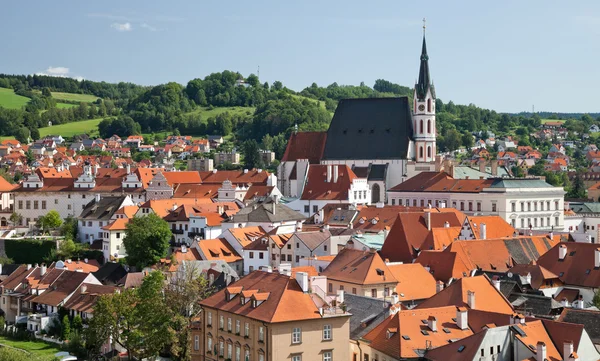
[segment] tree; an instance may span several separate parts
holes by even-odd
[[[30,130],[26,127],[22,126],[17,129],[14,133],[14,135],[15,139],[24,144],[28,144],[30,135]]]
[[[573,183],[569,189],[566,196],[569,198],[576,199],[584,199],[587,197],[585,184],[584,183],[580,172],[577,172]]]
[[[599,289],[594,295],[592,302],[595,307],[600,308],[600,291]]]
[[[470,150],[474,145],[474,137],[468,132],[464,132],[461,137],[461,142],[464,147],[468,150]]]
[[[128,254],[127,258],[129,263],[141,269],[149,265],[153,265],[159,262],[161,258],[166,257],[167,252],[172,235],[168,223],[153,213],[145,217],[134,217],[127,225],[123,242]]]
[[[444,136],[444,140],[445,146],[448,151],[454,151],[458,149],[461,143],[461,136],[459,132],[455,129],[450,129]]]
[[[70,336],[71,333],[70,322],[68,315],[65,315],[62,320],[61,335],[62,340],[68,340]]]
[[[282,82],[278,81],[275,81],[272,86],[272,89],[276,91],[279,91],[283,89],[283,85]]]
[[[30,134],[30,136],[34,141],[40,139],[40,133],[38,129],[36,128],[31,128],[30,130],[29,128]]]
[[[13,225],[14,226],[20,225],[22,223],[23,217],[21,214],[13,211],[10,217],[9,218],[10,221]]]
[[[247,78],[245,82],[254,87],[258,87],[260,85],[258,76],[257,76],[254,74],[250,74]]]
[[[75,240],[77,239],[78,229],[78,219],[72,216],[68,216],[64,221],[64,222],[61,227],[61,235],[65,237],[65,239]]]
[[[42,90],[42,96],[46,97],[50,97],[52,96],[49,88],[45,87]]]
[[[263,168],[263,166],[260,154],[260,150],[258,144],[255,140],[251,139],[244,142],[242,146],[242,151],[244,158],[244,162],[245,166],[249,169],[256,168]]]
[[[38,220],[39,224],[42,229],[44,233],[50,230],[56,229],[60,227],[63,221],[59,213],[55,210],[52,210],[45,215],[41,216]]]
[[[81,318],[79,315],[75,315],[72,321],[72,329],[77,332],[79,333],[80,332],[83,330],[83,323]]]

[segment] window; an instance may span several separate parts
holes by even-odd
[[[521,218],[521,228],[525,228],[524,220],[525,219]]]
[[[559,217],[555,217],[555,226],[558,226],[559,224]]]
[[[343,291],[344,290],[344,286],[342,285],[341,285],[338,287],[340,288],[338,289]]]
[[[377,289],[372,289],[371,292],[371,297],[373,298],[377,298]]]
[[[419,158],[423,158],[424,150],[423,152],[423,148],[421,145],[419,148]],[[421,124],[422,126],[422,123]]]
[[[492,203],[492,212],[497,212],[497,207],[496,203]]]
[[[31,201],[27,200],[26,203],[26,209],[31,209]]]
[[[494,351],[494,347],[492,345],[490,348],[490,355],[493,355]]]
[[[249,337],[249,323],[245,322],[247,323],[245,323],[244,336]]]
[[[240,333],[240,320],[236,320],[235,327],[235,333],[238,334]]]
[[[116,234],[116,238],[119,239],[120,237],[120,232],[117,232]]]
[[[305,205],[304,208],[304,213],[308,213],[310,212],[310,208],[309,205]]]
[[[544,219],[542,218],[540,218],[540,227],[544,227]]]
[[[469,211],[473,211],[473,204],[470,200],[470,202],[468,202],[468,209]]]
[[[431,133],[431,120],[429,119],[427,123],[427,133]],[[429,103],[430,105],[430,102]]]
[[[540,211],[543,211],[544,209],[544,202],[540,202]]]
[[[41,201],[41,208],[45,210],[46,208],[46,204],[47,204],[45,200],[43,201]]]
[[[300,247],[300,245],[298,241],[296,244],[296,248],[299,249]]]
[[[328,250],[328,246],[326,245],[324,245],[323,249],[326,253]]]
[[[299,263],[300,259],[300,256],[296,255],[296,263]]]
[[[290,262],[292,261],[292,255],[289,255],[288,253],[287,257],[287,261]]]
[[[460,204],[460,210],[463,211],[464,211],[465,205],[464,206],[464,201],[461,201]]]
[[[525,211],[525,204],[524,202],[520,202],[521,210],[522,212]]]
[[[232,349],[233,345],[230,343],[228,343],[227,346],[227,358],[230,359],[232,358]]]
[[[259,332],[258,337],[259,341],[264,341],[264,329],[261,325],[261,327],[259,327]]]
[[[419,130],[420,128],[420,133],[423,134],[424,132],[423,120],[420,120],[420,125]],[[422,151],[421,149],[421,153],[422,155]]]
[[[207,342],[207,352],[210,352],[214,351],[212,349],[212,338],[210,337],[208,337]]]
[[[531,202],[527,202],[527,211],[531,211]]]
[[[394,206],[395,204],[395,199],[391,199],[391,205]]]
[[[292,357],[292,361],[300,361],[302,360],[301,355],[293,355]]]
[[[483,347],[480,351],[481,357],[484,357],[485,355]]]
[[[219,355],[222,356],[224,355],[224,342],[221,340],[219,343]]]
[[[208,312],[207,315],[207,324],[208,326],[212,326],[212,312]]]
[[[232,319],[229,317],[228,316],[227,323],[227,331],[231,332],[232,330]]]
[[[287,249],[291,249],[291,244],[288,244],[287,247]]]
[[[477,202],[477,211],[480,212],[481,212],[481,208],[482,210],[481,206],[481,202]]]
[[[352,288],[352,294],[356,295],[357,293],[357,289],[356,288]]]
[[[332,358],[332,352],[330,351],[325,351],[327,352],[323,352],[323,361],[330,361],[334,360]]]
[[[332,340],[332,326],[329,324],[327,324],[323,326],[323,340],[327,341]]]
[[[330,283],[328,285],[328,292],[332,293],[333,291],[333,285],[334,284]]]
[[[301,343],[301,328],[295,327],[297,328],[293,328],[292,333],[292,344],[297,344]]]
[[[24,201],[20,200],[18,202],[18,207],[19,209],[23,209],[23,202]]]
[[[249,254],[249,258],[252,259],[254,258],[254,252],[250,251]]]
[[[58,204],[58,199],[54,199],[54,204]]]
[[[559,208],[559,202],[557,201],[555,201],[555,210],[558,210]]]
[[[92,221],[88,221],[88,227],[92,227]]]
[[[432,150],[431,146],[428,146],[427,149],[427,157],[430,158],[431,158],[432,154]]]
[[[221,315],[219,319],[219,328],[222,329],[224,328],[224,316]]]
[[[199,335],[195,335],[194,338],[194,350],[197,351],[199,350],[199,343],[200,345]]]
[[[38,209],[39,205],[39,201],[35,200],[34,200],[33,204],[33,208],[36,209]]]
[[[516,203],[511,203],[511,210],[512,212],[516,212]]]
[[[241,359],[241,349],[239,345],[236,345],[235,355],[235,359],[236,361],[240,361]]]
[[[259,255],[259,259],[264,259],[264,253],[260,252]]]
[[[318,205],[313,205],[313,213],[317,213],[319,209],[318,210]]]
[[[258,360],[260,361],[264,361],[264,354],[260,353],[259,352],[259,356]]]
[[[497,345],[497,353],[498,353],[502,352],[499,350],[501,350],[500,345]]]

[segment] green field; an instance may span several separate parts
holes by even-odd
[[[28,103],[30,99],[26,97],[15,94],[12,89],[0,88],[0,107],[12,109],[19,109]]]
[[[75,104],[61,103],[56,103],[56,108],[60,109],[76,107],[79,106]]]
[[[99,98],[93,95],[68,93],[56,92],[51,92],[53,98],[59,101],[62,100],[72,101],[83,102],[94,102]]]
[[[565,120],[549,119],[541,119],[542,124],[544,124],[548,122],[560,122],[564,123],[565,121]]]
[[[40,356],[45,357],[52,356],[57,353],[61,351],[58,347],[51,345],[41,341],[18,341],[7,338],[3,336],[0,336],[0,344],[16,348],[27,351],[31,353],[36,356]]]
[[[40,136],[42,137],[55,134],[60,135],[64,137],[72,137],[72,136],[85,133],[91,136],[98,134],[98,124],[104,119],[102,118],[94,119],[74,122],[47,127],[39,128]]]
[[[204,120],[218,115],[222,113],[228,112],[234,115],[240,115],[244,114],[253,115],[255,110],[255,107],[217,107],[210,109],[204,107],[200,107],[193,111],[185,114],[191,115],[193,114],[195,115],[200,114]]]

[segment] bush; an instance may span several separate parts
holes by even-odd
[[[21,240],[15,239],[7,239],[4,240],[6,256],[12,259],[16,264],[29,264],[40,263],[44,261],[56,247],[56,241],[25,239]]]

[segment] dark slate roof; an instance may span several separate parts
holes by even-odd
[[[392,305],[389,302],[368,297],[344,293],[344,302],[347,306],[347,312],[352,314],[350,321],[350,339],[357,340],[369,332],[383,321],[387,317],[390,305]]]
[[[1,265],[2,269],[0,273],[0,276],[9,276],[21,265],[17,264],[3,264],[5,265]]]
[[[121,280],[128,272],[126,268],[122,264],[109,262],[104,264],[99,270],[93,273],[93,274],[98,280],[104,284],[117,284],[119,280]]]
[[[520,311],[523,313],[536,316],[546,316],[559,314],[562,310],[563,306],[551,297],[547,297],[542,295],[519,293],[514,293],[510,295],[509,300],[515,309]]]
[[[412,125],[412,115],[408,98],[403,96],[398,98],[383,98],[345,99],[340,101],[328,130],[323,159],[328,160],[388,159],[406,159],[410,140],[413,134]]]
[[[512,293],[515,292],[519,292],[520,290],[518,285],[516,281],[508,280],[501,280],[500,285],[500,292],[507,298],[509,298]]]
[[[296,221],[301,221],[307,218],[299,212],[295,211],[281,203],[275,202],[270,198],[259,200],[242,209],[230,218],[228,222],[269,222]]]
[[[600,343],[600,311],[582,310],[581,309],[565,308],[559,317],[558,321],[583,325],[585,329],[589,335],[592,341],[596,344]]]
[[[102,197],[98,203],[95,198],[86,205],[81,213],[80,218],[82,219],[107,220],[111,219],[112,215],[118,210],[125,200],[126,196],[109,196],[105,197]]]
[[[435,91],[431,80],[428,63],[429,58],[427,52],[425,35],[423,37],[422,52],[420,59],[420,66],[419,77],[415,87],[418,99],[423,100],[427,94],[427,90],[430,89],[433,98],[435,99]]]
[[[386,177],[388,165],[387,163],[385,164],[374,164],[370,166],[369,174],[368,177],[368,181],[383,181],[387,178]]]

